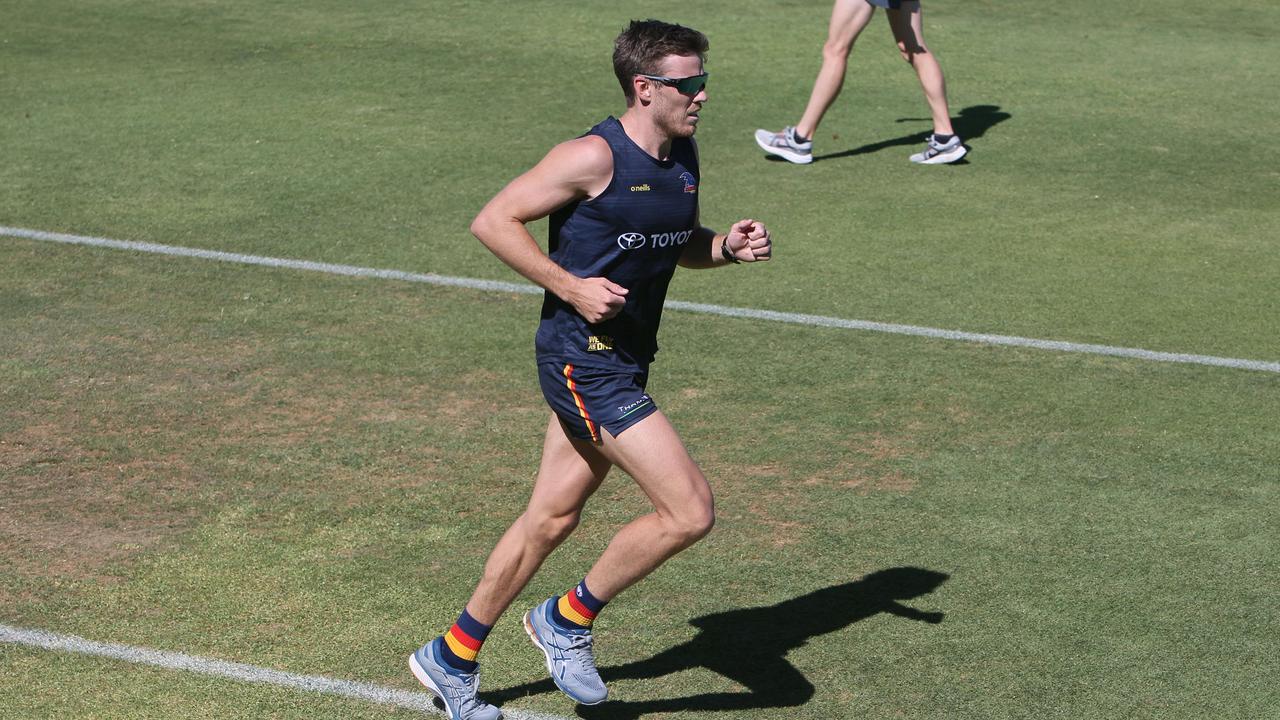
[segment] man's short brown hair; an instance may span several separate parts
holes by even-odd
[[[703,33],[680,25],[650,19],[641,21],[633,21],[615,40],[613,59],[614,71],[626,97],[629,106],[634,99],[632,80],[636,75],[659,75],[661,61],[666,57],[672,55],[688,56],[695,55],[704,61],[710,43]]]

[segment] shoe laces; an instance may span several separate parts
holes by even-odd
[[[478,699],[477,695],[479,684],[479,672],[467,673],[450,674],[449,677],[454,680],[446,688],[452,698],[458,702],[461,717],[465,718],[473,711],[483,708],[488,704]]]
[[[584,633],[574,635],[567,648],[570,652],[584,669],[594,670],[595,667],[593,649],[593,636],[589,633]]]

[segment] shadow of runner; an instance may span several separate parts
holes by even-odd
[[[952,118],[952,124],[954,129],[967,145],[970,141],[981,137],[993,126],[1011,118],[1011,114],[1003,111],[997,105],[975,105],[960,110],[959,115]],[[814,156],[814,161],[834,159],[871,153],[897,146],[914,146],[924,144],[932,133],[931,129],[834,153]],[[928,118],[903,118],[897,122],[909,122],[919,120],[928,121]]]
[[[814,686],[784,658],[793,649],[803,646],[810,638],[836,631],[880,612],[934,624],[944,620],[941,612],[923,612],[899,603],[932,592],[949,577],[946,573],[911,567],[880,570],[855,581],[825,588],[772,606],[742,609],[698,617],[689,622],[701,631],[689,641],[641,661],[599,669],[605,681],[656,678],[693,668],[707,668],[745,687],[747,691],[712,693],[683,697],[631,702],[609,701],[597,706],[577,706],[578,716],[595,720],[634,718],[647,713],[699,710],[714,711],[792,707],[802,705],[814,695]],[[558,691],[550,679],[483,694],[487,701],[497,703],[535,693]]]

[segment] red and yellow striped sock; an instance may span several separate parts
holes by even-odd
[[[581,628],[589,628],[600,611],[606,603],[595,598],[586,587],[585,579],[572,590],[559,598],[553,609],[553,619],[563,627],[570,629]]]
[[[474,619],[465,608],[457,621],[443,637],[441,654],[445,662],[457,669],[467,672],[474,672],[478,665],[476,659],[485,639],[491,630],[491,626],[485,625]]]

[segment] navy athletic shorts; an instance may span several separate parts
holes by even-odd
[[[899,9],[901,5],[901,0],[867,0],[868,3],[877,7],[889,9]]]
[[[541,362],[538,366],[540,383],[545,398],[567,432],[573,437],[599,443],[601,426],[615,437],[628,428],[657,410],[656,403],[645,393],[648,371],[638,369],[630,371],[575,366],[570,364]]]

